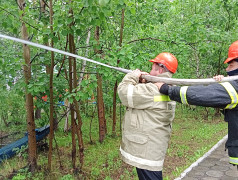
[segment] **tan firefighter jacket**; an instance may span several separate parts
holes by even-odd
[[[121,156],[123,161],[133,166],[143,169],[154,171],[161,171],[163,167],[163,164],[168,145],[168,142],[170,138],[172,122],[174,118],[176,102],[170,101],[169,97],[160,93],[156,85],[152,83],[139,83],[139,79],[133,74],[129,72],[124,78],[118,87],[118,93],[121,101],[127,108],[124,119],[122,125],[122,140],[120,150]],[[163,77],[170,77],[173,75],[168,72],[158,76]]]

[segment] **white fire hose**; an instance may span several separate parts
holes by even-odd
[[[130,70],[118,67],[111,66],[94,60],[83,57],[78,55],[63,51],[58,49],[43,45],[35,43],[25,40],[9,36],[1,34],[0,33],[0,38],[11,40],[17,42],[21,42],[19,43],[25,44],[43,49],[51,51],[72,57],[90,62],[119,71],[125,73],[129,73],[133,71],[131,70]],[[168,84],[177,85],[206,85],[214,83],[218,83],[213,78],[203,79],[185,79],[167,78],[159,77],[148,75],[142,75],[142,78],[148,80],[146,81],[155,82],[163,82]],[[238,75],[236,76],[229,77],[225,77],[219,82],[224,82],[236,80],[238,79]]]

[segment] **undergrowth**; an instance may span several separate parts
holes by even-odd
[[[103,143],[98,143],[98,122],[96,118],[93,119],[92,124],[92,142],[90,139],[90,123],[91,119],[86,116],[82,115],[83,119],[83,125],[82,129],[85,149],[84,150],[84,163],[82,172],[74,173],[71,162],[71,132],[66,133],[63,131],[64,121],[61,121],[55,135],[58,147],[59,155],[57,153],[56,148],[54,148],[52,162],[52,172],[47,172],[48,158],[48,151],[46,150],[38,152],[38,170],[33,174],[28,171],[27,164],[27,153],[19,151],[18,155],[11,159],[5,160],[0,166],[0,179],[6,179],[11,178],[16,180],[23,179],[51,179],[69,180],[74,179],[97,179],[99,180],[104,179],[108,180],[115,179],[137,179],[136,169],[122,162],[119,156],[119,149],[121,137],[120,126],[119,120],[123,117],[118,117],[117,127],[117,131],[116,135],[112,135],[111,130],[112,118],[107,116],[108,133]],[[171,180],[180,175],[179,174],[205,153],[225,135],[227,131],[227,125],[223,120],[223,116],[215,116],[215,110],[211,108],[206,110],[203,108],[190,106],[186,107],[178,103],[176,111],[176,116],[172,126],[172,134],[164,165],[163,175],[165,180]],[[77,163],[79,166],[79,156],[77,159]]]

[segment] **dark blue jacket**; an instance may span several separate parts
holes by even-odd
[[[238,165],[238,104],[237,106],[238,100],[238,80],[224,83],[217,83],[206,86],[201,85],[197,86],[182,87],[176,86],[171,86],[163,85],[159,92],[169,95],[170,99],[175,101],[189,104],[194,105],[209,107],[219,108],[223,109],[225,121],[228,122],[228,139],[226,143],[226,148],[228,149],[228,153],[230,157],[230,163]],[[228,105],[229,107],[231,109],[228,109]],[[226,84],[226,86],[223,85]]]

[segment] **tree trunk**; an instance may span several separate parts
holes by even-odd
[[[44,8],[46,8],[46,4],[44,0],[40,0],[40,12],[42,16],[42,13],[45,13],[46,9]],[[37,108],[35,112],[35,119],[40,119],[41,117],[41,108]],[[47,66],[46,71],[49,75],[50,73],[50,68],[51,67]],[[48,43],[44,44],[48,46]]]
[[[81,66],[81,71],[78,83],[79,85],[82,81],[84,76],[84,72],[86,67],[87,62],[84,60],[83,59],[82,68]],[[91,37],[91,32],[89,29],[88,34],[86,41],[86,45],[88,46],[89,45],[90,35]],[[89,48],[86,48],[85,57],[89,56],[88,55]]]
[[[35,119],[40,119],[41,117],[41,108],[37,108],[35,112]]]
[[[72,144],[72,165],[75,172],[76,169],[76,148],[75,131],[76,133],[75,121],[74,112],[73,103],[70,103],[71,117],[71,128]],[[72,93],[73,87],[73,75],[72,62],[73,58],[71,57],[69,57],[69,88],[70,86],[69,90],[71,94]],[[72,45],[73,47],[72,41],[71,39],[73,38],[71,34],[69,34],[69,47],[71,54],[73,50]]]
[[[77,120],[78,118],[78,125],[76,121],[75,122],[76,128],[76,132],[78,139],[79,150],[80,160],[80,170],[82,169],[84,157],[84,147],[82,133],[82,121],[78,103],[74,97],[74,104]],[[76,59],[74,59],[73,69],[74,69],[73,73],[74,77],[73,76],[74,82],[74,87],[76,90],[77,86],[77,78],[76,63]]]
[[[97,101],[98,111],[99,127],[99,142],[101,142],[102,143],[105,137],[105,124],[104,107],[103,99],[102,88],[102,80],[101,76],[97,73],[97,85],[98,83],[97,90]]]
[[[112,133],[114,136],[116,132],[115,128],[116,130],[116,107],[117,91],[117,84],[118,86],[117,80],[114,85],[113,101],[113,120],[112,129]],[[123,8],[122,10],[121,21],[120,36],[119,46],[121,47],[122,45],[123,36],[124,22],[124,12],[125,12]],[[120,60],[118,60],[117,62],[117,66],[119,64]]]
[[[82,133],[82,129],[81,131],[82,125],[82,121],[79,109],[79,107],[78,103],[74,97],[74,106],[75,116],[74,121],[75,131],[77,135],[78,139],[79,152],[80,158],[80,170],[82,169],[84,157],[84,147]],[[73,62],[73,86],[76,91],[77,88],[77,74],[76,59],[74,58],[72,58]],[[69,36],[70,48],[70,52],[74,54],[76,53],[75,49],[74,36],[70,34]],[[74,10],[70,9],[70,13],[73,17],[73,11]],[[78,125],[77,123],[75,119],[76,119],[77,116],[78,121]]]
[[[33,96],[29,93],[28,93],[27,89],[25,90],[26,104],[27,121],[28,141],[28,150],[29,152],[28,161],[31,173],[32,172],[34,172],[36,170],[37,166],[37,160],[36,153],[37,155],[36,148],[36,137],[35,128],[34,115],[33,100]],[[23,45],[23,56],[25,60],[25,65],[23,66],[24,70],[25,83],[28,84],[31,78],[31,73],[30,54],[30,50],[29,46],[25,45]],[[27,40],[28,40],[28,36],[27,29],[24,22],[22,20],[22,30],[21,28],[22,35],[22,39]],[[24,11],[25,5],[25,1],[23,0],[18,0],[18,3],[20,10]],[[24,13],[21,15],[21,19],[23,19]]]
[[[80,170],[81,172],[84,162],[84,146],[82,134],[82,121],[79,109],[78,102],[77,103],[76,99],[74,99],[74,103],[76,112],[76,114],[78,121],[78,126],[76,121],[75,120],[76,132],[78,139],[79,151],[80,159]]]
[[[46,9],[46,4],[45,0],[40,0],[40,11],[41,13],[45,13]]]
[[[64,127],[64,132],[68,132],[69,128],[68,124],[69,112],[70,109],[68,100],[66,98],[65,102],[66,112],[66,117]]]
[[[124,23],[124,15],[125,9],[122,9],[121,22],[120,34],[120,38],[119,45],[121,48],[122,44],[123,37]]]
[[[200,76],[200,72],[199,74],[200,70],[199,72],[200,68],[200,61],[196,48],[194,50],[194,54],[196,62],[196,77],[199,78]]]
[[[53,80],[54,62],[54,53],[55,52],[51,51],[51,58],[50,75],[50,85],[49,83],[50,89],[50,127],[49,140],[49,144],[48,161],[48,170],[51,171],[51,167],[52,153],[53,146],[54,130],[54,110],[53,93]],[[50,25],[51,33],[53,33],[53,11],[52,0],[50,0]],[[51,47],[53,47],[53,39],[51,39]]]
[[[106,126],[105,111],[103,99],[102,82],[102,78],[98,72],[97,75],[97,85],[98,83],[97,90],[97,103],[98,111],[99,129],[99,141],[102,143],[105,137],[106,131]],[[95,38],[97,42],[98,46],[99,44],[99,26],[96,26],[95,33]],[[95,50],[94,48],[95,53],[99,54],[101,53],[100,50],[95,48]]]
[[[113,101],[113,119],[112,130],[112,134],[115,135],[116,133],[116,105],[117,91],[117,81],[116,81],[114,86]]]
[[[99,33],[99,26],[96,26],[95,32],[94,36],[95,34],[95,38],[97,42],[97,45],[99,45],[99,36],[100,38]],[[100,54],[100,50],[96,48],[94,50],[95,54]]]

